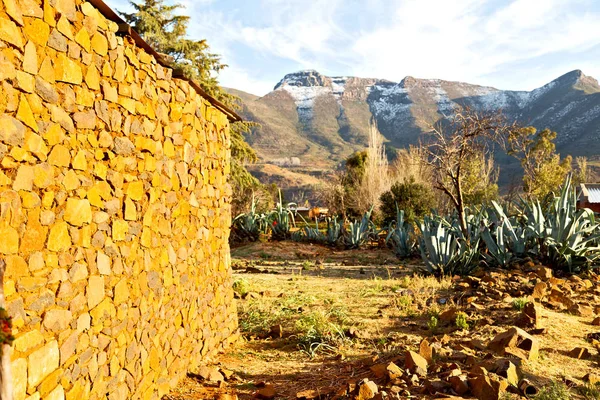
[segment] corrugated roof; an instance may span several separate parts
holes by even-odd
[[[157,52],[148,44],[144,41],[140,35],[134,30],[105,3],[101,0],[87,0],[96,8],[108,19],[118,24],[119,26],[119,32],[126,34],[132,38],[137,46],[142,48],[154,57],[160,65],[173,69],[171,65]],[[186,78],[180,75],[177,70],[174,70],[174,77],[188,81],[195,91],[207,100],[216,108],[227,115],[228,119],[233,122],[242,121],[242,119],[238,114],[222,103],[207,93],[194,81]]]
[[[586,186],[588,193],[588,202],[591,203],[600,203],[600,186],[598,185],[586,185]]]

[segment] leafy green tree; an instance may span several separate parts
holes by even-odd
[[[380,208],[384,223],[388,223],[396,219],[396,203],[399,210],[404,210],[407,222],[414,223],[428,213],[435,207],[435,197],[431,188],[425,185],[418,183],[411,176],[411,179],[393,184],[390,190],[382,194]]]
[[[183,6],[179,4],[168,4],[163,0],[144,0],[140,3],[129,1],[135,11],[131,13],[119,12],[122,16],[145,41],[158,52],[167,56],[173,68],[181,69],[186,77],[194,80],[201,86],[204,91],[234,110],[240,110],[240,99],[224,90],[219,86],[217,78],[219,72],[228,66],[221,61],[220,56],[211,52],[206,40],[196,40],[187,38],[187,30],[191,17],[177,14],[178,10]],[[254,124],[250,122],[236,122],[231,125],[230,131],[231,143],[231,170],[230,181],[234,195],[233,211],[249,205],[252,192],[262,190],[259,182],[246,169],[245,164],[258,161],[257,153],[245,142],[244,135],[249,133]]]
[[[543,199],[550,193],[558,191],[566,176],[571,170],[572,157],[568,156],[562,159],[556,152],[555,140],[557,133],[547,129],[540,131],[533,127],[526,127],[512,131],[507,140],[508,149],[507,153],[518,159],[524,171],[523,182],[523,188],[528,198]]]

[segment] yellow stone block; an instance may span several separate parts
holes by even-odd
[[[90,38],[87,29],[83,26],[76,35],[74,40],[88,52],[90,52],[91,46]]]
[[[5,257],[6,267],[6,273],[5,271],[7,277],[20,277],[29,275],[29,271],[28,266],[26,262],[22,257],[16,255],[13,255]]]
[[[55,11],[51,4],[50,5],[50,0],[44,0],[43,3],[43,20],[50,26],[54,27],[56,26],[56,22]]]
[[[61,145],[55,145],[52,149],[48,158],[48,163],[55,166],[60,167],[69,167],[71,160],[70,151],[65,146]]]
[[[46,208],[51,208],[53,204],[55,197],[55,192],[53,191],[46,191],[43,196],[42,199],[42,205]]]
[[[12,179],[11,179],[7,176],[1,171],[0,172],[0,186],[8,186],[12,183]]]
[[[55,83],[55,77],[54,68],[51,61],[50,57],[46,57],[42,62],[39,69],[39,75],[45,80],[50,83]]]
[[[72,161],[72,165],[73,169],[81,170],[83,171],[87,170],[87,163],[85,153],[82,149],[77,154]]]
[[[77,173],[72,170],[68,170],[65,174],[64,178],[62,179],[61,183],[65,189],[65,190],[69,191],[73,191],[78,189],[80,186],[80,180],[77,174]]]
[[[137,218],[137,213],[135,203],[128,197],[126,197],[125,202],[125,214],[124,216],[125,220],[130,221],[135,221]]]
[[[21,400],[26,397],[27,383],[27,360],[24,358],[19,358],[11,362],[12,372],[12,378],[13,392],[14,400]]]
[[[34,75],[38,73],[38,60],[36,48],[35,44],[30,40],[26,45],[23,60],[23,71]]]
[[[39,160],[44,161],[47,159],[48,149],[44,140],[40,136],[36,134],[31,132],[27,132],[25,142],[25,149],[34,154]]]
[[[31,393],[32,391],[46,377],[58,368],[59,364],[59,354],[58,343],[54,340],[38,350],[29,355],[28,360],[28,387]]]
[[[94,166],[94,175],[104,180],[106,179],[108,170],[108,166],[102,163],[96,163]]]
[[[64,140],[65,136],[64,131],[61,126],[57,122],[48,128],[42,135],[45,140],[47,141],[50,146],[53,146],[60,143]]]
[[[22,49],[24,45],[22,36],[20,30],[14,22],[6,18],[0,17],[0,39],[9,43],[21,49]]]
[[[35,81],[34,76],[26,72],[20,71],[16,71],[16,82],[17,86],[16,87],[28,93],[33,93],[35,86]]]
[[[146,192],[144,188],[144,184],[143,181],[136,181],[128,184],[128,185],[126,193],[132,200],[139,201],[143,198]]]
[[[55,79],[58,81],[75,84],[81,84],[83,80],[81,67],[74,61],[69,58],[63,53],[59,53],[55,61]]]
[[[119,104],[132,114],[136,115],[136,101],[130,98],[119,96],[118,99],[118,104]]]
[[[55,224],[50,230],[48,241],[47,245],[49,250],[58,252],[68,250],[72,244],[70,235],[69,235],[67,222],[62,221]]]
[[[48,24],[41,19],[35,18],[28,18],[25,22],[24,31],[26,36],[36,44],[42,47],[46,46],[50,33],[50,28]],[[0,21],[0,25],[2,24]]]
[[[101,56],[106,56],[108,52],[108,42],[106,38],[102,33],[98,32],[94,34],[91,40],[91,47],[95,52]]]
[[[58,31],[68,38],[68,39],[73,40],[75,39],[71,25],[65,16],[62,16],[59,20],[56,27]]]
[[[37,193],[33,192],[21,192],[22,202],[22,206],[27,209],[31,209],[37,207],[41,205],[41,200]]]
[[[40,346],[44,343],[44,338],[40,331],[36,329],[17,335],[13,343],[13,347],[18,351],[22,353],[27,353],[34,349],[38,348]]]
[[[113,241],[120,241],[125,240],[127,234],[129,229],[129,225],[126,221],[122,220],[114,220],[112,226],[112,237]]]
[[[46,377],[38,387],[37,389],[41,396],[45,399],[51,399],[52,397],[51,392],[56,389],[59,384],[60,379],[65,370],[59,368]]]
[[[90,89],[95,90],[100,90],[100,77],[97,69],[94,64],[93,64],[88,67],[85,78],[85,82]]]
[[[33,129],[36,132],[38,132],[38,128],[37,123],[34,117],[33,113],[25,95],[21,94],[18,108],[16,117],[20,120],[26,125]]]
[[[75,226],[80,226],[91,223],[92,219],[92,213],[90,203],[87,199],[79,199],[71,197],[67,199],[66,208],[64,216],[65,221]]]
[[[3,238],[0,241],[0,253],[5,254],[17,254],[19,247],[19,234],[15,229],[10,226],[6,225],[0,225],[0,238]]]
[[[52,391],[45,396],[42,393],[42,397],[46,400],[64,400],[65,398],[64,388],[60,385],[56,387]]]
[[[126,278],[122,278],[115,286],[114,291],[114,302],[117,306],[118,305],[125,302],[129,299],[130,294],[128,285],[127,280]]]

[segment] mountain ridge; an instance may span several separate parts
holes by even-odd
[[[549,128],[558,132],[556,143],[559,152],[576,156],[597,156],[600,151],[600,86],[595,78],[586,75],[580,70],[569,71],[544,85],[531,91],[503,90],[488,86],[437,79],[425,79],[408,76],[397,82],[382,79],[345,76],[326,76],[314,70],[304,70],[285,75],[266,96],[257,96],[234,90],[242,99],[242,117],[261,123],[246,139],[258,153],[263,163],[278,166],[280,170],[269,169],[269,174],[260,174],[261,164],[250,168],[264,180],[285,185],[286,172],[293,172],[296,178],[294,185],[298,185],[298,174],[321,178],[353,152],[365,148],[368,141],[369,120],[374,119],[389,148],[402,148],[419,143],[422,136],[433,124],[451,113],[456,106],[469,106],[478,110],[502,110],[509,121],[516,121],[524,125],[532,125],[540,129]],[[499,160],[501,167],[515,168],[513,159],[504,158]]]

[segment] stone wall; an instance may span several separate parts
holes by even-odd
[[[229,171],[228,118],[201,96],[184,80],[170,78],[172,73],[126,37],[117,37],[117,23],[107,20],[92,4],[78,0],[0,0],[0,256],[8,263],[4,283],[7,308],[14,320],[13,370],[16,399],[158,399],[172,388],[185,372],[235,338],[238,327],[233,300],[228,244],[231,190],[226,181]]]

